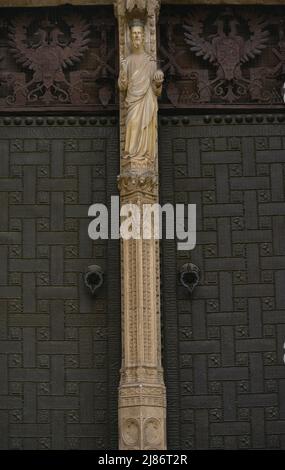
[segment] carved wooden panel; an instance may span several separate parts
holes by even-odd
[[[117,103],[116,82],[117,73],[116,58],[116,25],[112,7],[70,7],[31,9],[1,9],[0,34],[0,110],[27,109],[56,109],[60,110],[71,109],[84,109],[92,111],[99,109],[114,109]]]
[[[166,77],[161,107],[169,107],[186,108],[230,106],[279,107],[283,105],[282,86],[285,80],[285,8],[280,6],[275,7],[249,6],[171,6],[162,6],[159,22],[160,26],[159,57]]]
[[[163,304],[164,358],[168,403],[168,448],[195,449],[264,449],[285,449],[285,366],[283,361],[285,334],[285,240],[284,236],[285,224],[284,165],[285,161],[285,115],[272,115],[183,116],[161,118],[160,133],[161,198],[163,203],[197,203],[197,246],[192,252],[176,251],[176,242],[162,241],[162,286]],[[201,269],[201,280],[191,297],[178,280],[180,266],[190,261]]]
[[[0,245],[0,443],[0,449],[104,449],[117,447],[117,391],[120,362],[120,287],[119,244],[115,241],[92,242],[88,237],[87,229],[90,220],[87,216],[89,206],[94,202],[108,203],[111,194],[116,194],[116,176],[118,172],[118,130],[113,118],[49,117],[8,117],[0,119],[0,170],[0,198],[1,202]],[[105,271],[105,282],[95,299],[85,288],[82,277],[88,266],[95,263]]]

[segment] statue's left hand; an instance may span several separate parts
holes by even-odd
[[[156,82],[154,83],[160,84],[162,83],[164,79],[164,75],[162,71],[163,70],[157,70],[154,75],[153,80]]]

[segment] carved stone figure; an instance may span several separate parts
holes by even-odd
[[[126,110],[125,133],[125,141],[123,158],[125,161],[140,162],[143,164],[154,161],[156,155],[157,133],[157,108],[158,110],[157,98],[161,93],[164,76],[162,71],[157,69],[156,61],[150,55],[145,52],[144,45],[144,24],[139,20],[135,19],[130,24],[130,33],[132,48],[132,53],[121,62],[121,68],[118,82],[120,90],[125,93],[125,106]]]

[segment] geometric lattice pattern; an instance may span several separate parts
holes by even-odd
[[[108,203],[111,194],[116,194],[116,177],[118,170],[117,128],[112,118],[15,117],[1,119],[0,190],[1,211],[0,228],[0,255],[1,259],[0,282],[0,449],[84,449],[117,448],[117,406],[116,393],[120,360],[120,326],[119,247],[116,242],[90,241],[87,230],[90,220],[87,216],[89,206],[95,202]],[[105,282],[95,300],[84,287],[82,274],[90,264],[99,264],[106,273]]]
[[[171,241],[163,241],[163,289],[164,361],[168,398],[168,436],[170,448],[193,449],[285,449],[285,366],[283,361],[285,334],[285,217],[284,190],[285,134],[284,115],[231,115],[227,116],[196,116],[162,117],[160,128],[160,157],[161,173],[160,182],[162,202],[193,203],[197,204],[197,247],[191,252],[176,251],[176,244]],[[201,269],[201,280],[191,299],[178,280],[179,266],[191,260]]]

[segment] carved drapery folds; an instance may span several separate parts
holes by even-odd
[[[285,7],[265,7],[259,6],[255,8],[243,6],[220,7],[186,6],[164,6],[160,16],[159,60],[166,79],[161,107],[170,107],[187,108],[227,106],[242,107],[247,106],[262,107],[283,106],[282,87],[285,77]]]
[[[157,112],[158,108],[157,97],[161,94],[163,78],[163,72],[157,69],[156,61],[153,57],[145,51],[144,42],[144,22],[139,19],[133,19],[129,24],[132,52],[124,59],[120,62],[120,73],[118,81],[119,88],[123,96],[123,103],[125,114],[124,125],[125,131],[123,151],[121,163],[124,168],[133,171],[154,170],[157,154]]]
[[[57,9],[33,9],[17,10],[16,15],[13,10],[5,9],[1,10],[0,33],[1,48],[0,63],[0,110],[26,109],[79,110],[115,109],[116,105],[116,76],[117,78],[115,43],[116,26],[111,7],[82,8],[70,7],[65,7]]]
[[[159,10],[159,2],[156,0],[118,0],[115,4],[115,13],[118,19],[119,35],[119,53],[120,73],[124,65],[132,52],[132,40],[130,32],[130,27],[131,23],[134,19],[139,20],[144,24],[143,32],[144,38],[144,52],[149,57],[149,61],[156,67],[156,27],[157,17]],[[124,167],[124,172],[129,171],[142,172],[153,171],[157,164],[156,159],[156,150],[154,157],[148,161],[144,158],[140,161],[132,159],[127,161],[123,158],[125,153],[127,112],[126,101],[126,96],[123,90],[120,94],[120,130],[121,166]]]
[[[122,240],[121,248],[122,290],[122,332],[123,342],[121,377],[119,391],[119,449],[164,449],[166,445],[166,402],[161,359],[159,247],[158,241],[153,239],[146,240],[142,239]],[[156,55],[156,25],[159,3],[152,0],[118,0],[115,9],[119,24],[120,70],[119,84],[120,90],[120,130],[121,172],[118,181],[122,205],[133,203],[142,209],[143,205],[157,203],[158,193],[157,152],[157,97],[160,93],[163,76],[162,72],[157,72]],[[144,35],[144,44],[140,43],[142,34]],[[130,31],[130,24],[134,25]]]

